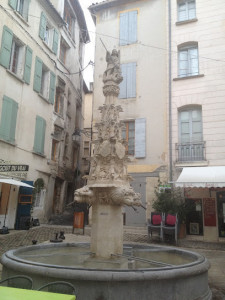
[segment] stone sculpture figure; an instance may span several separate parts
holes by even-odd
[[[106,54],[107,68],[104,73],[103,76],[103,82],[105,83],[108,81],[112,81],[118,84],[122,81],[121,71],[120,68],[120,51],[118,51],[115,49],[114,48],[111,54],[110,53],[108,50]]]

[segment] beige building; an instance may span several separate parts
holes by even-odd
[[[136,212],[131,208],[125,208],[125,217],[124,224],[129,225],[144,225],[149,215],[154,194],[154,188],[158,181],[167,178],[167,111],[166,107],[167,99],[167,53],[161,50],[166,48],[167,37],[166,24],[167,18],[165,0],[130,1],[124,0],[122,1],[107,1],[94,5],[89,8],[96,23],[96,37],[93,108],[93,125],[100,121],[100,113],[98,109],[104,102],[102,77],[106,67],[106,49],[110,52],[115,48],[120,51],[120,59],[123,81],[120,85],[120,93],[117,105],[121,105],[123,111],[120,116],[125,125],[123,135],[127,142],[127,153],[131,159],[128,170],[134,179],[132,185],[136,192],[142,193],[142,204],[148,209],[138,208]]]
[[[187,202],[195,203],[195,208],[188,218],[187,223],[187,233],[194,238],[213,241],[224,240],[225,234],[225,204],[224,173],[223,169],[225,165],[225,113],[225,92],[224,85],[225,67],[224,62],[225,40],[224,17],[225,2],[218,0],[214,0],[212,5],[205,5],[205,0],[183,0],[181,1],[171,1],[171,35],[169,40],[171,48],[171,99],[170,97],[172,126],[170,133],[172,150],[171,159],[172,180],[176,181],[182,171],[182,175],[179,179],[184,187],[184,194]],[[222,182],[218,182],[217,178],[222,170],[223,174]],[[214,168],[219,166],[223,168]]]
[[[80,142],[73,139],[74,130],[81,128],[83,119],[81,118],[83,95],[83,80],[82,76],[84,44],[90,41],[83,13],[78,0],[41,0],[37,1],[21,0],[2,0],[0,7],[0,34],[1,38],[0,53],[0,170],[1,179],[7,177],[26,181],[39,187],[31,200],[32,191],[0,183],[1,198],[0,215],[1,227],[3,223],[10,228],[24,228],[24,220],[29,219],[31,211],[33,216],[43,222],[47,221],[51,215],[62,212],[65,204],[73,199],[74,175],[77,165]]]

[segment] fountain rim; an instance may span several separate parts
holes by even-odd
[[[134,280],[140,280],[159,277],[167,279],[183,277],[187,277],[194,272],[204,272],[208,271],[210,265],[207,259],[203,256],[197,253],[190,251],[177,249],[172,247],[164,246],[153,246],[156,248],[184,253],[196,257],[196,261],[181,265],[169,267],[150,268],[130,269],[114,269],[82,268],[48,264],[34,262],[16,257],[15,253],[25,250],[27,251],[40,248],[47,248],[70,247],[85,245],[89,245],[89,243],[74,243],[52,244],[46,243],[37,245],[17,248],[17,249],[10,250],[4,253],[1,259],[2,264],[13,268],[20,271],[45,274],[47,269],[50,275],[50,273],[56,277],[61,277],[63,272],[67,276],[71,276],[77,279],[84,280],[93,279],[93,275],[98,280],[108,280],[114,278],[114,280],[120,280],[125,281],[129,275]],[[146,250],[150,248],[148,245],[134,244],[123,244],[129,246],[141,246],[141,248]]]

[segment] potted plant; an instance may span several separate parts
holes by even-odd
[[[190,204],[186,203],[184,198],[182,189],[166,185],[159,182],[158,185],[155,190],[155,199],[153,200],[153,204],[152,206],[155,211],[168,214],[177,214],[178,218],[178,233],[178,238],[184,238],[186,235],[186,218],[193,208]]]

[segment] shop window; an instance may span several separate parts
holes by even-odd
[[[203,235],[203,218],[202,203],[202,199],[191,199],[189,198],[184,200],[186,205],[189,209],[190,210],[186,218],[186,226],[187,234],[192,235]]]

